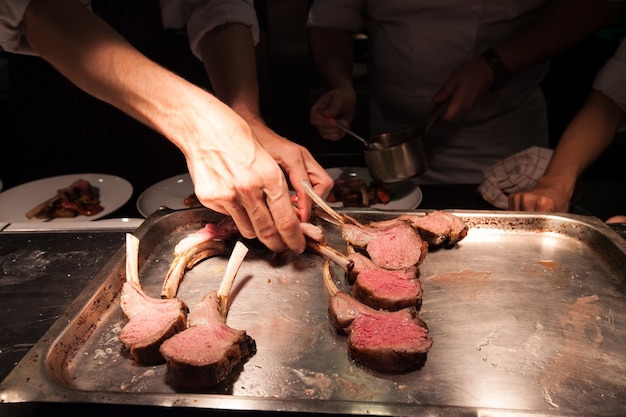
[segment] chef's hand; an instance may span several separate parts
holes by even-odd
[[[242,235],[247,238],[257,238],[274,252],[282,252],[288,249],[301,254],[305,248],[305,239],[299,226],[300,222],[292,203],[284,173],[272,157],[256,139],[248,124],[241,119],[235,123],[236,119],[231,115],[220,120],[226,125],[215,134],[198,138],[192,134],[183,139],[181,149],[185,155],[194,186],[195,194],[204,206],[232,217]]]
[[[318,130],[322,138],[329,140],[336,141],[344,137],[345,132],[336,126],[338,123],[343,125],[349,127],[355,115],[357,100],[356,92],[351,88],[342,88],[330,90],[321,96],[313,105],[310,111],[310,121]]]
[[[292,186],[296,193],[291,199],[295,205],[298,216],[302,222],[308,221],[311,214],[312,201],[300,185],[302,180],[310,181],[317,195],[325,197],[333,187],[334,181],[314,158],[307,149],[277,134],[260,120],[248,120],[249,125],[264,148],[274,159],[287,175]]]
[[[451,120],[464,110],[471,109],[479,99],[485,95],[490,89],[495,79],[493,72],[485,60],[480,57],[476,57],[465,62],[458,66],[440,89],[433,97],[433,102],[437,104],[441,103],[448,99],[450,100],[446,110],[442,116],[442,120]]]
[[[568,190],[560,184],[549,181],[545,178],[542,178],[534,189],[510,194],[508,199],[509,203],[509,210],[537,212],[559,212],[568,213],[570,202],[573,192]]]

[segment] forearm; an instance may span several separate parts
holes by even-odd
[[[204,65],[216,95],[246,120],[253,118],[261,120],[259,104],[259,91],[256,68],[255,47],[250,27],[242,24],[233,23],[222,25],[204,35],[199,44],[200,51]]]
[[[572,190],[577,180],[593,163],[609,145],[613,139],[617,130],[625,118],[624,112],[607,97],[594,90],[589,96],[583,107],[572,120],[563,134],[556,149],[551,162],[546,171],[544,178],[548,181],[561,183],[567,188]]]
[[[354,55],[351,34],[342,30],[325,28],[310,28],[310,35],[311,51],[317,72],[327,89],[333,89],[352,88],[352,69],[354,62]]]
[[[213,123],[227,123],[228,117],[218,117],[227,108],[212,96],[144,57],[102,20],[72,0],[34,0],[27,10],[24,20],[27,39],[37,53],[53,65],[66,77],[84,91],[114,106],[166,136],[179,147],[183,146],[182,139],[197,136],[199,132],[210,133],[235,127],[218,126]],[[189,114],[190,109],[196,110],[198,115]],[[200,112],[210,112],[201,116]],[[183,117],[183,109],[187,112]]]
[[[505,66],[510,72],[514,73],[546,60],[574,45],[578,42],[591,35],[615,19],[624,5],[620,2],[607,2],[600,0],[554,0],[544,14],[534,26],[520,35],[501,45],[492,46],[500,56]]]

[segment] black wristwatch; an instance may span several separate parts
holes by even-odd
[[[504,65],[499,55],[492,49],[488,49],[480,55],[487,63],[491,69],[494,75],[494,82],[491,88],[494,92],[495,91],[499,90],[505,83],[511,79],[511,74]]]

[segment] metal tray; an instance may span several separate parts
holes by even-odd
[[[222,410],[248,410],[380,415],[450,416],[483,415],[548,415],[605,416],[626,414],[626,242],[597,218],[573,215],[549,215],[483,211],[452,211],[470,224],[469,234],[456,248],[431,250],[420,269],[424,295],[421,317],[427,322],[434,344],[423,368],[402,374],[380,374],[363,367],[347,358],[345,337],[336,334],[327,317],[327,297],[322,284],[323,259],[313,253],[274,255],[256,241],[246,241],[251,250],[235,282],[227,324],[246,331],[256,340],[258,352],[219,386],[206,393],[178,393],[165,382],[166,367],[134,365],[117,337],[125,321],[118,303],[124,275],[124,247],[119,250],[68,309],[0,385],[1,402],[78,402],[189,407]],[[144,291],[157,298],[176,243],[187,234],[222,217],[206,209],[175,211],[164,209],[148,218],[134,233],[140,238],[140,274]],[[192,307],[207,291],[217,288],[227,261],[226,256],[207,259],[185,275],[178,295]],[[363,221],[387,218],[400,214],[370,210],[347,210],[349,214]],[[339,250],[345,249],[336,226],[321,221],[328,241]]]

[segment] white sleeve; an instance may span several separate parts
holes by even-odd
[[[25,11],[31,0],[13,0],[9,1],[0,1],[0,45],[2,49],[8,52],[34,54],[25,39],[21,28],[21,24]]]
[[[307,25],[307,27],[325,27],[343,30],[354,33],[358,32],[362,27],[362,0],[314,0],[309,11]]]
[[[34,52],[26,40],[23,30],[21,26],[26,9],[32,0],[5,0],[0,2],[0,47],[4,50],[8,52],[34,55]],[[90,0],[80,0],[85,6],[90,7]]]
[[[612,58],[610,58],[597,74],[594,80],[593,89],[602,93],[611,99],[626,113],[626,37],[618,47]]]
[[[201,60],[201,56],[197,44],[206,33],[221,25],[228,23],[240,23],[250,27],[255,45],[259,42],[259,28],[258,19],[254,7],[253,0],[161,0],[163,22],[165,27],[180,29],[186,25],[191,49],[193,54]]]

